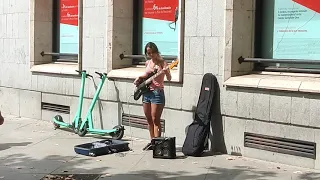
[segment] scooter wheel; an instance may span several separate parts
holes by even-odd
[[[88,131],[87,132],[88,125],[87,121],[84,125],[83,129],[80,129],[81,123],[80,121],[79,123],[78,132],[77,132],[80,137],[82,137],[86,135]]]
[[[75,128],[75,122],[73,122],[72,125],[72,129],[75,134],[77,134],[78,133],[77,128],[76,126]]]
[[[53,118],[56,120],[60,122],[63,122],[63,120],[62,116],[58,115],[57,115]],[[61,128],[60,127],[60,125],[56,123],[53,121],[54,130],[55,129]]]
[[[121,140],[123,138],[124,134],[124,128],[122,126],[118,125],[119,126],[116,126],[112,129],[117,129],[119,130],[113,133],[110,133],[110,134],[112,137],[112,139],[119,140]]]

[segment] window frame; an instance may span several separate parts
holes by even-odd
[[[132,46],[132,50],[133,54],[139,54],[143,55],[143,52],[141,51],[142,43],[142,37],[143,19],[143,0],[137,0],[133,2],[133,31]],[[137,65],[143,60],[139,59],[134,59],[133,57],[132,61],[132,65]]]
[[[282,72],[304,73],[320,73],[320,58],[319,60],[319,64],[311,64],[307,62],[305,63],[300,62],[298,63],[291,62],[287,63],[282,63],[276,62],[280,60],[281,59],[272,58],[271,60],[274,60],[274,62],[260,63],[262,62],[254,62],[253,70],[256,71],[261,71]],[[263,34],[263,15],[266,10],[271,10],[264,7],[264,1],[269,1],[267,0],[255,0],[255,12],[254,17],[255,15],[254,26],[254,50],[253,54],[255,58],[265,59],[269,59],[268,58],[262,57],[262,51],[263,38],[262,40]],[[306,59],[298,59],[298,60],[303,61],[312,61],[314,60]],[[290,60],[289,58],[288,61],[296,60],[293,56]],[[308,67],[305,66],[310,66]]]
[[[135,0],[133,4],[133,28],[132,49],[132,53],[135,55],[143,55],[144,57],[144,52],[142,52],[142,47],[143,41],[142,43],[143,29],[143,1],[145,0]],[[182,28],[184,24],[182,23],[182,19],[184,20],[184,17],[182,18],[182,13],[179,14],[180,24],[179,22],[180,29],[178,32],[179,39],[177,40],[178,44],[178,52],[177,58],[181,58],[181,51],[184,52],[181,48],[181,36],[184,35],[182,31]],[[132,65],[143,65],[146,59],[136,58],[132,58]],[[179,8],[179,12],[181,12],[182,4],[185,1],[181,0],[178,0]],[[163,57],[167,56],[171,57],[176,55],[170,55],[166,54],[168,55],[163,55]],[[168,60],[165,58],[168,63],[169,63],[173,60]]]
[[[52,51],[55,53],[60,53],[60,4],[61,0],[54,0],[53,2],[52,21],[53,25],[52,36]],[[78,63],[79,57],[79,53],[77,57],[76,57],[68,55],[60,56],[52,56],[52,61],[55,62],[63,62]],[[79,22],[79,17],[78,20]]]
[[[131,25],[125,29],[126,32],[130,28],[131,37],[130,38],[130,46],[122,45],[128,51],[126,51],[117,45],[123,43],[127,43],[121,38],[117,41],[112,41],[115,37],[114,36],[115,29],[121,28],[121,25],[119,28],[119,23],[120,18],[111,18],[107,19],[109,24],[116,24],[116,26],[108,26],[108,33],[111,29],[113,31],[107,34],[108,40],[112,40],[111,41],[112,47],[118,47],[116,48],[107,48],[107,67],[108,77],[115,79],[134,79],[141,74],[144,70],[146,60],[145,55],[140,52],[144,50],[141,48],[142,42],[142,10],[143,6],[141,4],[144,2],[141,0],[135,0],[129,8],[130,8],[132,12],[124,18],[130,18]],[[174,56],[162,55],[168,64],[171,64],[172,60],[176,60],[176,57],[179,62],[171,71],[172,75],[172,79],[169,83],[175,83],[179,84],[183,83],[184,77],[184,45],[185,33],[184,29],[185,25],[185,0],[179,0],[179,19],[177,22],[180,26],[179,34],[178,39],[178,55]],[[116,9],[118,10],[120,4],[117,4]],[[114,14],[109,14],[110,17],[114,17]],[[121,60],[123,62],[116,62]],[[123,9],[122,7],[119,9]]]

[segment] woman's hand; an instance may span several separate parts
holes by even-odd
[[[145,77],[141,76],[140,76],[136,78],[133,83],[135,83],[133,84],[137,86],[140,85]]]
[[[134,80],[133,84],[137,86],[138,85],[141,78],[139,77],[138,77]]]
[[[145,72],[144,74],[136,78],[133,83],[136,85],[139,85],[141,82],[140,81],[147,77],[148,74]]]

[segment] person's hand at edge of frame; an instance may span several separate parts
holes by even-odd
[[[4,121],[4,119],[1,113],[1,110],[0,113],[0,125],[3,125]]]

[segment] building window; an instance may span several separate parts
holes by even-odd
[[[145,62],[147,59],[144,53],[144,46],[150,41],[154,42],[158,47],[162,57],[170,64],[172,60],[178,59],[179,61],[178,65],[172,69],[172,82],[183,82],[183,60],[184,56],[183,49],[184,32],[182,27],[184,26],[184,17],[183,13],[184,9],[184,0],[172,0],[168,1],[160,0],[134,0],[124,6],[124,1],[114,1],[118,3],[112,3],[113,1],[107,1],[112,5],[113,11],[109,12],[108,24],[112,24],[112,26],[107,26],[108,30],[107,66],[108,76],[114,78],[120,78],[131,79],[135,78],[143,73]]]
[[[134,27],[133,34],[133,53],[136,54],[144,55],[144,48],[147,43],[151,41],[155,43],[158,47],[160,52],[163,57],[179,57],[180,50],[179,49],[180,23],[178,22],[179,18],[179,6],[180,0],[172,0],[168,1],[158,0],[139,0],[134,3]],[[146,59],[134,59],[132,64],[143,64]]]
[[[296,64],[294,63],[257,63],[255,68],[259,70],[282,71],[297,71],[310,72],[315,69],[320,68],[320,64],[310,64],[316,60],[320,60],[320,35],[318,26],[320,19],[320,9],[317,1],[291,0],[257,0],[256,7],[255,57],[266,59],[273,59],[277,62],[277,59],[288,60],[299,60],[300,62]]]
[[[78,9],[78,0],[54,0],[53,3],[54,8],[53,9],[53,52],[58,54],[53,57],[53,61],[61,61],[74,62],[78,62],[79,42]]]

